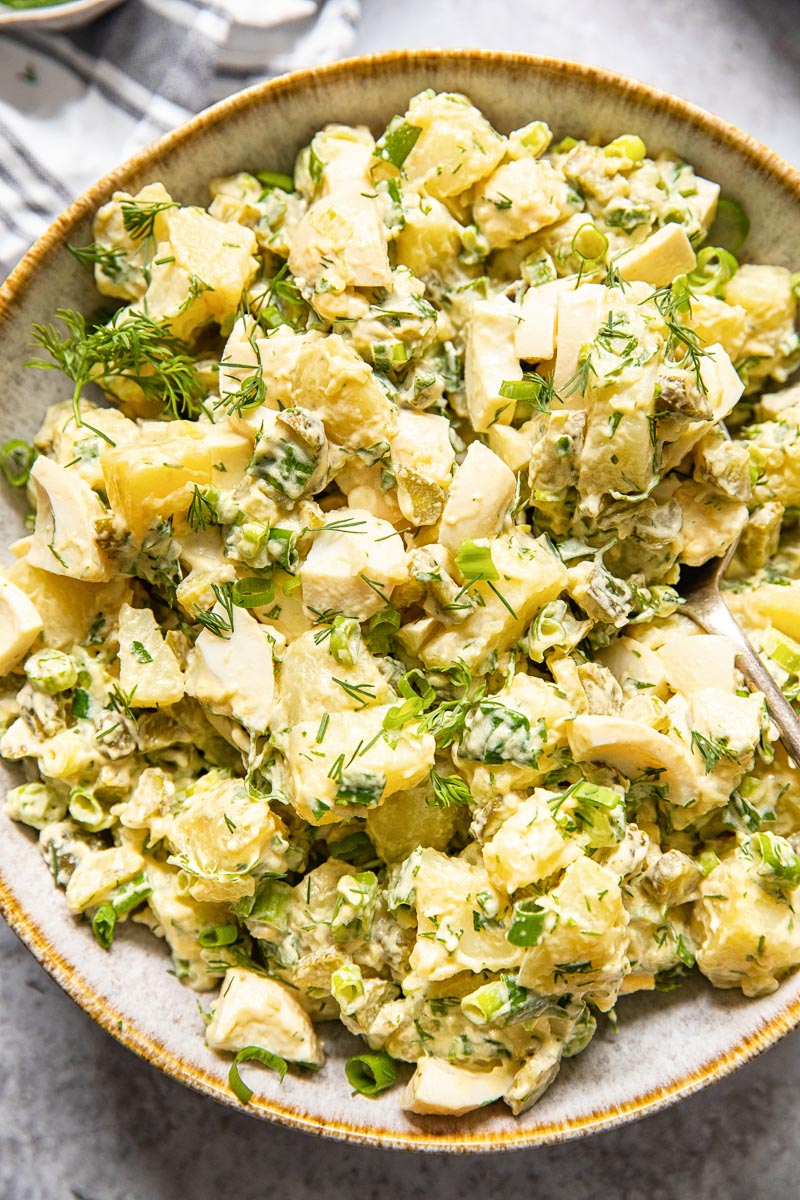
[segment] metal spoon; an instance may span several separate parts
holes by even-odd
[[[686,614],[707,633],[727,636],[736,646],[736,663],[751,688],[764,694],[770,715],[779,732],[780,739],[789,755],[800,766],[800,721],[728,607],[719,591],[719,585],[734,555],[737,543],[733,543],[724,556],[712,559],[700,567],[690,568],[682,567],[678,589],[685,602],[678,611]]]

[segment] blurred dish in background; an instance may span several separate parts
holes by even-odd
[[[10,27],[21,28],[44,28],[55,31],[71,29],[90,22],[104,12],[120,4],[123,0],[0,0],[0,31]]]

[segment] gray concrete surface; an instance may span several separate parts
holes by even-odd
[[[259,1124],[244,1115],[221,1109],[157,1074],[107,1037],[60,992],[8,930],[0,925],[0,1200],[251,1200],[272,1195],[284,1200],[395,1200],[562,1196],[575,1200],[791,1200],[800,1196],[800,1032],[794,1035],[731,1078],[662,1114],[587,1141],[509,1155],[468,1158],[411,1156],[328,1143]],[[800,165],[800,3],[794,0],[365,0],[356,50],[458,45],[525,50],[593,62],[645,79],[720,113]]]

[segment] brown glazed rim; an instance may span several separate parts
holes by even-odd
[[[308,85],[349,76],[377,77],[410,64],[417,68],[452,60],[526,67],[555,82],[578,79],[629,96],[639,104],[675,116],[687,126],[712,134],[716,141],[734,151],[752,169],[767,176],[800,203],[800,172],[759,142],[722,119],[668,93],[601,68],[550,58],[506,52],[471,50],[386,51],[299,71],[238,93],[202,113],[131,158],[89,188],[43,234],[0,288],[0,332],[16,300],[25,295],[49,257],[62,245],[71,230],[109,196],[113,189],[123,188],[135,172],[156,167],[174,149],[185,144],[199,131],[219,126],[266,95],[276,96],[304,90]],[[558,1142],[619,1125],[657,1111],[723,1077],[782,1038],[800,1022],[800,996],[728,1052],[673,1081],[637,1095],[625,1104],[598,1109],[586,1116],[519,1131],[453,1131],[440,1135],[427,1132],[421,1124],[403,1131],[367,1128],[341,1120],[329,1120],[255,1095],[246,1111],[292,1128],[348,1142],[393,1148],[453,1153],[510,1150]],[[126,1022],[126,1018],[80,974],[78,967],[62,955],[15,898],[7,881],[0,878],[0,913],[51,976],[103,1029],[140,1057],[196,1091],[232,1107],[240,1107],[231,1093],[203,1068],[173,1053],[160,1039]]]

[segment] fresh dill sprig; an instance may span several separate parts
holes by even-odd
[[[714,771],[720,759],[735,762],[739,762],[739,756],[729,747],[727,738],[714,739],[706,736],[695,730],[691,734],[691,748],[697,750],[705,762],[705,773],[708,774]]]
[[[78,247],[68,244],[67,249],[80,264],[89,271],[93,270],[94,266],[99,266],[102,272],[111,279],[118,278],[124,267],[122,250],[118,248],[106,247],[97,242],[93,242],[83,247]]]
[[[211,584],[217,602],[224,611],[225,615],[211,610],[196,610],[195,615],[196,621],[205,629],[212,634],[225,640],[229,639],[234,630],[234,611],[233,584],[229,583],[224,585]]]
[[[192,499],[188,511],[187,517],[190,528],[196,533],[200,532],[209,526],[217,523],[217,513],[214,504],[201,490],[198,485],[194,483]]]
[[[219,402],[215,404],[216,409],[222,406],[227,408],[231,414],[239,416],[246,412],[261,406],[266,401],[266,387],[264,379],[260,373],[255,373],[242,380],[239,388],[222,396]],[[237,364],[231,364],[224,361],[220,365],[232,369],[247,369]]]
[[[677,350],[681,352],[681,360],[687,359],[695,376],[697,387],[704,394],[708,393],[700,368],[700,360],[707,356],[707,352],[701,348],[699,335],[691,328],[682,322],[684,317],[691,316],[691,292],[685,277],[680,277],[671,284],[655,290],[647,299],[653,301],[667,329],[668,335],[665,353],[674,357]]]
[[[114,317],[107,323],[89,329],[84,315],[68,309],[59,309],[56,315],[67,329],[66,336],[52,324],[34,326],[34,341],[54,360],[34,359],[27,365],[43,369],[59,369],[74,382],[73,407],[77,425],[84,424],[79,410],[83,389],[91,382],[97,383],[108,395],[117,398],[114,389],[120,379],[137,384],[147,399],[161,404],[163,411],[175,418],[196,413],[205,392],[187,345],[164,327],[143,314],[128,311]]]
[[[455,807],[473,804],[473,798],[467,783],[458,775],[443,776],[433,768],[430,773],[430,780],[434,795],[425,802],[430,807]]]
[[[120,204],[123,223],[125,229],[134,241],[140,241],[154,236],[154,223],[157,215],[170,209],[179,207],[175,201],[146,201],[124,200]]]
[[[376,695],[374,689],[371,685],[365,684],[353,684],[333,676],[332,681],[342,688],[349,697],[358,703],[359,707],[366,707],[369,700],[376,700]]]

